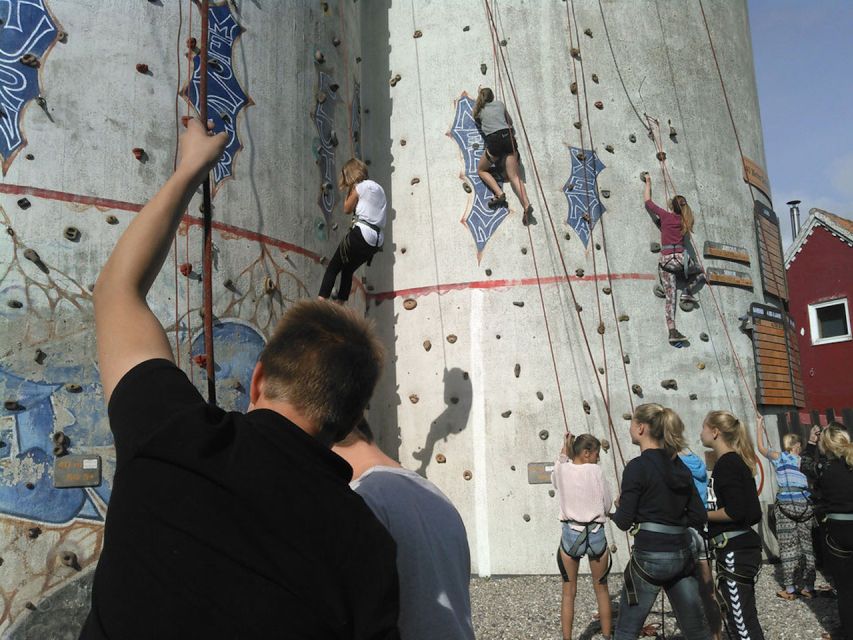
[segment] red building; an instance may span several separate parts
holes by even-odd
[[[796,324],[798,337],[802,377],[808,410],[823,412],[828,408],[837,411],[853,407],[853,335],[851,331],[851,307],[853,303],[853,222],[819,209],[811,209],[799,232],[786,252],[785,261],[789,294],[789,311]]]

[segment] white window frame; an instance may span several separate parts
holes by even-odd
[[[853,334],[851,334],[851,328],[849,308],[847,299],[846,297],[809,304],[808,307],[811,341],[812,345],[819,345],[835,343],[853,340]],[[819,322],[816,310],[833,305],[843,304],[848,330],[846,334],[841,336],[835,336],[828,338],[821,338],[819,330]]]

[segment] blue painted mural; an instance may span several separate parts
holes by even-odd
[[[570,147],[571,164],[570,169],[570,176],[562,189],[568,201],[568,212],[567,223],[574,229],[584,245],[588,246],[592,230],[603,213],[605,209],[598,196],[597,183],[597,175],[606,167],[593,151]],[[588,219],[584,216],[588,213]]]
[[[236,155],[243,148],[237,133],[237,118],[241,109],[255,104],[245,93],[235,77],[232,59],[235,42],[244,30],[236,21],[231,12],[230,3],[225,2],[221,4],[210,4],[209,9],[208,48],[208,119],[213,120],[215,132],[227,131],[229,137],[223,156],[213,171],[214,186],[218,186],[225,179],[232,176]],[[193,75],[188,91],[189,101],[199,111],[200,55],[196,55],[193,60]]]
[[[45,0],[0,0],[0,154],[3,176],[7,170],[17,152],[26,145],[21,126],[21,115],[26,105],[40,95],[39,78],[39,66],[43,63],[44,57],[59,36],[60,29],[45,4]]]
[[[327,222],[329,221],[336,201],[337,186],[336,181],[335,152],[338,142],[334,126],[334,111],[337,98],[338,84],[327,74],[321,71],[318,77],[318,97],[313,116],[318,135],[314,142],[314,151],[315,160],[320,168],[321,180],[320,194],[318,199],[318,203]]]
[[[464,94],[456,101],[455,118],[449,135],[457,142],[464,160],[464,176],[473,189],[474,199],[469,210],[463,220],[474,239],[479,259],[488,241],[509,212],[508,208],[504,207],[493,209],[489,208],[486,202],[494,195],[477,174],[477,165],[485,149],[485,141],[473,117],[473,108],[476,101]],[[498,179],[498,184],[502,184],[502,180]]]

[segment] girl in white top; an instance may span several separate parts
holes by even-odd
[[[329,261],[318,296],[327,300],[331,295],[337,275],[341,272],[341,280],[337,297],[337,301],[344,302],[348,299],[351,290],[353,275],[359,266],[365,263],[369,264],[374,254],[379,251],[384,241],[384,227],[386,223],[387,200],[383,188],[377,183],[368,178],[367,166],[361,160],[354,158],[346,162],[341,171],[339,182],[340,189],[346,193],[343,209],[346,215],[354,214],[352,226]]]
[[[590,434],[582,434],[576,437],[568,433],[552,473],[552,482],[556,490],[563,527],[560,546],[557,556],[558,565],[563,579],[561,618],[563,640],[570,640],[572,636],[574,605],[577,589],[577,577],[581,557],[587,555],[598,605],[603,638],[610,639],[612,631],[611,603],[607,585],[607,575],[609,567],[609,552],[605,535],[604,524],[612,506],[611,492],[598,465],[601,444],[598,439]]]

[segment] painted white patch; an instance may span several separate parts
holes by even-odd
[[[483,578],[491,575],[489,531],[486,440],[486,413],[485,400],[486,396],[484,374],[485,369],[482,346],[486,342],[483,335],[483,320],[484,292],[480,290],[473,290],[471,294],[470,321],[470,375],[472,386],[471,420],[473,443],[473,472],[475,507],[476,537],[476,547],[478,574]]]

